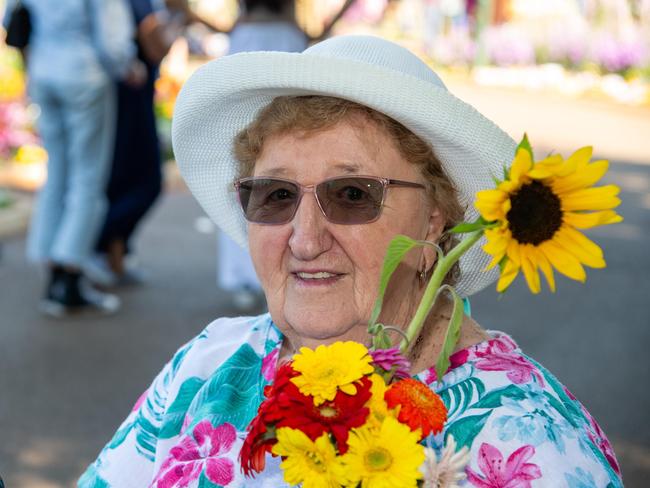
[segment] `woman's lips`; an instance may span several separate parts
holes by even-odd
[[[339,273],[335,273],[327,271],[300,271],[296,272],[293,272],[292,275],[298,284],[302,286],[326,286],[331,285],[339,281],[344,275]]]

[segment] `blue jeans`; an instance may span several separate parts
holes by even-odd
[[[80,267],[88,257],[96,239],[106,211],[105,190],[113,148],[116,103],[113,83],[109,80],[94,83],[42,81],[31,79],[29,90],[31,98],[41,109],[38,127],[44,146],[48,153],[48,175],[46,183],[40,193],[30,227],[26,253],[31,260]]]

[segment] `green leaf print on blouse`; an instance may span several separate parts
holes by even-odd
[[[100,477],[94,464],[91,464],[80,478],[77,485],[80,488],[110,488],[109,484],[102,478]]]
[[[219,425],[227,422],[233,425],[238,431],[243,431],[254,416],[262,399],[261,371],[262,357],[256,353],[249,344],[244,344],[228,359],[202,387],[197,394],[188,411],[188,415],[193,419],[191,426],[208,417],[214,425]]]
[[[475,377],[470,377],[447,388],[441,389],[438,393],[443,401],[448,411],[448,418],[451,423],[457,417],[465,412],[472,402],[480,401],[483,396],[485,391],[485,387],[482,381]]]
[[[492,411],[489,411],[484,414],[464,417],[450,424],[445,431],[445,438],[450,435],[452,435],[456,441],[459,449],[464,446],[470,448],[475,438],[481,431]]]
[[[191,377],[183,382],[175,399],[164,415],[159,437],[163,439],[174,437],[180,433],[184,419],[190,405],[201,387],[205,384],[205,380],[197,377]]]
[[[511,398],[517,400],[523,400],[526,396],[525,392],[520,388],[514,385],[510,385],[501,389],[493,390],[476,403],[471,406],[471,408],[486,408],[493,409],[501,406],[503,397]]]
[[[200,476],[198,481],[198,485],[197,488],[223,488],[221,485],[215,484],[210,481],[207,477],[204,471]]]

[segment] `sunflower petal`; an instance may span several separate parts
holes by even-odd
[[[484,190],[477,193],[477,198],[474,205],[483,218],[489,221],[498,220],[503,220],[505,216],[502,210],[503,206],[503,202],[509,199],[508,194],[498,190]]]
[[[501,293],[506,291],[507,289],[517,276],[519,272],[519,266],[510,260],[506,260],[506,262],[501,271],[499,279],[497,283],[497,292]]]
[[[535,179],[542,179],[551,177],[563,171],[564,166],[562,157],[559,155],[551,155],[543,160],[536,162],[533,167],[528,173],[528,176]]]
[[[508,244],[509,235],[509,231],[495,230],[490,229],[490,230],[485,231],[485,234],[487,241],[483,246],[483,250],[489,255],[493,256],[492,262],[486,267],[486,271],[492,268],[501,261],[506,252]]]
[[[580,232],[568,226],[564,226],[554,235],[554,240],[566,250],[575,256],[581,263],[593,268],[604,268],[606,265],[601,248],[585,236]]]
[[[585,282],[586,278],[586,274],[578,259],[551,240],[541,243],[539,247],[554,268],[560,273],[576,281]]]
[[[622,202],[617,196],[620,191],[619,187],[615,185],[608,185],[600,187],[583,189],[561,196],[562,206],[562,210],[566,211],[595,210],[608,210],[616,207]]]
[[[519,242],[514,239],[510,239],[508,243],[507,252],[508,259],[513,261],[518,267],[521,265],[521,257],[520,246]]]
[[[520,181],[522,177],[530,170],[533,164],[531,157],[528,151],[520,148],[517,152],[509,172],[509,180],[512,182],[516,182]]]
[[[564,222],[574,227],[581,229],[587,229],[597,226],[617,223],[623,221],[623,217],[619,215],[613,210],[606,210],[602,211],[586,213],[565,212],[563,218]]]
[[[521,258],[521,266],[529,288],[533,294],[537,294],[541,291],[539,275],[537,271],[537,265],[534,254],[533,246],[528,245],[522,247]]]
[[[552,181],[551,185],[554,192],[559,195],[572,191],[592,186],[601,179],[609,168],[609,162],[606,160],[600,160],[594,162],[570,175],[563,177],[559,177]]]
[[[566,176],[586,167],[590,160],[594,149],[590,146],[586,146],[581,148],[580,148],[570,155],[565,161],[562,170],[555,174],[560,177]]]
[[[550,263],[544,253],[538,248],[536,248],[537,260],[539,267],[543,273],[545,277],[549,287],[552,292],[556,291],[554,276],[551,264]]]

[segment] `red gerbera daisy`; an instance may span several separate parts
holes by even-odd
[[[347,442],[349,430],[364,424],[370,411],[365,405],[371,396],[370,390],[371,382],[367,377],[363,377],[357,384],[357,391],[355,395],[349,395],[339,390],[332,401],[326,401],[316,406],[312,397],[303,395],[293,383],[288,385],[278,399],[283,413],[287,415],[275,425],[278,427],[289,427],[302,430],[313,442],[325,432],[331,433],[335,438],[339,452],[343,454],[348,450]]]
[[[432,433],[441,431],[447,418],[447,410],[441,398],[429,388],[418,380],[408,378],[397,382],[391,385],[385,394],[385,399],[389,408],[395,408],[399,406],[398,420],[408,425],[413,430],[421,429],[421,439]]]
[[[248,433],[244,441],[239,457],[242,470],[247,477],[254,472],[262,472],[265,466],[265,456],[267,452],[271,452],[272,446],[277,442],[273,425],[285,416],[278,399],[284,389],[289,385],[294,386],[289,380],[299,374],[292,369],[290,361],[279,367],[273,385],[266,386],[264,390],[265,400],[261,403],[256,416],[248,426]]]

